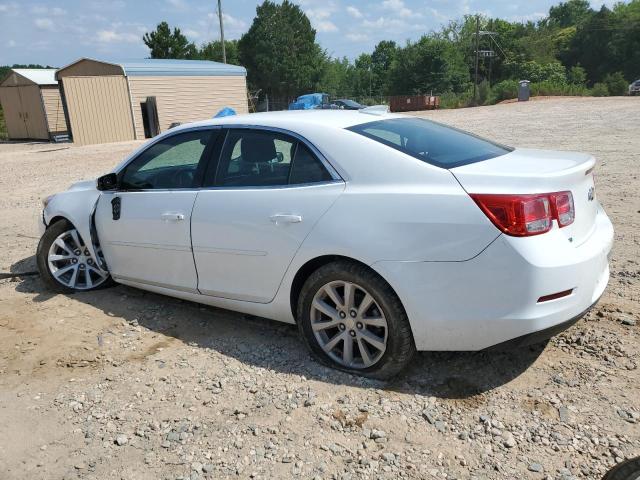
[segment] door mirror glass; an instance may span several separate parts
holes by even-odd
[[[101,191],[115,190],[118,184],[117,173],[110,173],[97,178],[97,189]]]

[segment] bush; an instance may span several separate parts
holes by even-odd
[[[531,86],[531,94],[535,96],[582,96],[589,95],[588,89],[584,86],[568,84],[559,82],[543,81],[544,82],[532,83]]]
[[[597,82],[599,83],[595,83],[591,91],[592,95],[598,97],[610,96],[609,95],[609,91],[607,86],[605,83]]]
[[[505,100],[517,98],[518,94],[518,82],[515,80],[505,80],[495,84],[492,88],[492,103],[496,103]]]
[[[544,64],[533,61],[528,61],[524,62],[506,62],[505,66],[511,77],[520,80],[527,80],[534,82],[551,81],[555,83],[563,83],[567,81],[566,71],[560,62],[556,61]]]
[[[478,87],[478,104],[481,105],[487,104],[490,99],[492,90],[490,85],[487,80],[483,80]]]
[[[570,68],[567,73],[567,80],[570,84],[583,86],[586,84],[587,78],[586,70],[582,67],[579,64]]]
[[[621,72],[614,72],[616,73],[609,74],[604,77],[603,82],[607,87],[609,95],[616,96],[621,96],[627,94],[628,90],[628,83],[624,76]]]
[[[468,107],[474,105],[473,94],[473,90],[468,90],[462,93],[446,92],[440,96],[440,108],[445,109],[451,109]]]

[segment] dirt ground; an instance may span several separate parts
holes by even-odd
[[[355,478],[526,479],[599,479],[609,467],[625,458],[640,455],[640,382],[638,341],[640,337],[640,98],[572,98],[427,113],[430,117],[514,146],[586,151],[597,156],[596,190],[616,229],[610,284],[598,307],[569,330],[545,345],[507,353],[421,353],[406,375],[390,383],[368,381],[320,367],[307,355],[295,327],[167,298],[123,286],[70,296],[47,293],[36,275],[0,280],[0,479],[44,479]],[[42,197],[109,170],[139,143],[76,147],[63,144],[0,144],[0,273],[35,271],[36,225]]]

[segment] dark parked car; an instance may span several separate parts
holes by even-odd
[[[629,85],[629,95],[636,95],[640,94],[640,80],[637,80],[635,81]]]
[[[365,106],[360,104],[357,102],[353,100],[347,99],[339,99],[332,102],[332,103],[338,106],[338,108],[342,109],[351,110],[358,110],[364,108],[365,108]]]

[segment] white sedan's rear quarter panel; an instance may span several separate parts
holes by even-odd
[[[609,272],[607,257],[613,243],[613,226],[604,212],[600,208],[593,233],[578,249],[570,243],[557,227],[546,234],[532,237],[518,238],[502,235],[477,257],[465,262],[379,262],[372,266],[392,284],[402,299],[410,320],[417,348],[421,350],[479,350],[568,321],[586,310],[600,297],[608,282]],[[572,295],[554,300],[538,303],[540,297],[573,288]]]

